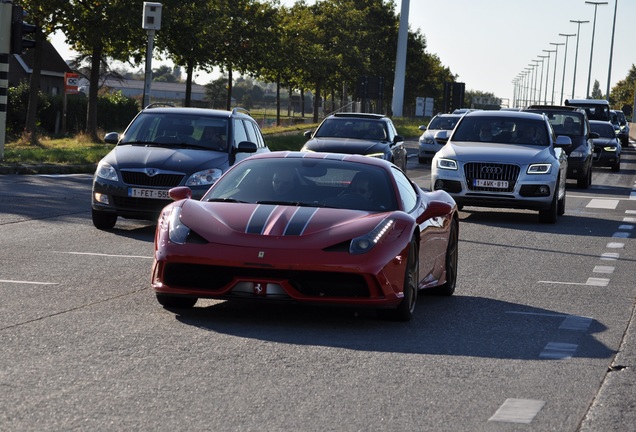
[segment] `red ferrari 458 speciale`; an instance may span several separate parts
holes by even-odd
[[[299,152],[274,152],[250,157],[229,169],[200,200],[193,200],[187,186],[169,190],[174,202],[163,209],[157,225],[151,283],[159,303],[166,307],[186,308],[194,306],[198,298],[280,300],[314,304],[371,307],[393,319],[406,321],[412,318],[419,289],[429,289],[440,295],[452,295],[455,290],[458,260],[458,216],[455,201],[445,191],[425,192],[389,161],[357,155]]]

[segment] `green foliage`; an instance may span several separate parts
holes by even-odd
[[[17,87],[10,87],[8,90],[8,107],[6,121],[6,134],[9,140],[20,135],[25,128],[30,88],[29,84],[25,82],[21,82]],[[38,93],[38,119],[42,114],[51,104],[44,93],[40,91]]]
[[[610,93],[610,103],[614,109],[623,109],[623,107],[629,107],[627,116],[630,117],[634,102],[634,94],[636,83],[636,66],[633,63],[625,79],[618,81],[612,89]]]

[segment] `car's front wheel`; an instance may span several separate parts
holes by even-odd
[[[445,259],[446,282],[444,284],[432,289],[433,294],[445,296],[450,296],[455,292],[458,270],[458,224],[457,220],[453,220],[451,223]]]
[[[415,309],[418,295],[419,275],[419,262],[417,242],[414,237],[409,244],[408,259],[406,265],[403,292],[404,294],[403,299],[396,309],[380,309],[381,315],[395,321],[402,321],[406,322],[411,320]]]
[[[192,308],[198,300],[196,297],[181,297],[164,295],[160,294],[156,294],[157,301],[163,306],[169,308]]]
[[[592,183],[592,167],[591,163],[590,163],[585,176],[581,178],[577,179],[577,186],[578,188],[587,189]]]
[[[99,211],[92,209],[92,221],[95,228],[102,230],[107,230],[111,229],[115,226],[117,219],[117,214],[107,212]]]
[[[619,157],[616,163],[611,167],[611,171],[615,172],[619,172],[620,170],[620,157]]]
[[[553,196],[550,206],[546,209],[540,210],[539,213],[539,221],[542,223],[556,223],[558,215],[558,190],[555,190]],[[556,187],[558,188],[559,182],[557,178]]]

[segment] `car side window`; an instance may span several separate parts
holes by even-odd
[[[242,119],[233,119],[234,139],[234,147],[237,147],[239,143],[245,141],[249,141],[249,139],[244,125]]]
[[[249,138],[249,141],[256,143],[259,148],[264,148],[264,141],[256,123],[245,119],[245,124]]]
[[[404,174],[404,173],[396,168],[392,168],[394,177],[396,181],[399,192],[402,207],[406,212],[410,212],[414,209],[417,204],[417,194],[408,178]]]

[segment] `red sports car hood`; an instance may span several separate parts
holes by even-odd
[[[370,231],[387,216],[387,213],[371,213],[363,211],[340,209],[261,204],[206,202],[194,200],[184,200],[182,207],[181,222],[209,242],[246,246],[268,245],[272,247],[290,247],[290,242],[301,246],[309,241],[315,247],[326,247],[364,234]],[[406,213],[398,212],[402,217],[411,218]]]

